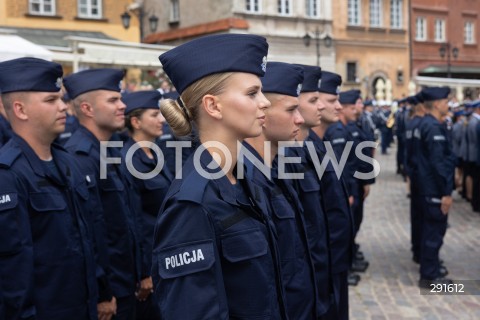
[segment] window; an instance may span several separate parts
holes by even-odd
[[[446,38],[445,33],[445,20],[441,19],[435,19],[435,42],[445,42]]]
[[[55,15],[55,0],[29,0],[29,11],[31,14],[46,15]]]
[[[403,27],[403,1],[401,0],[391,0],[390,3],[390,22],[391,28],[396,29],[402,29]]]
[[[475,34],[474,32],[475,28],[475,24],[472,22],[465,22],[464,31],[464,40],[465,44],[474,44],[475,42]]]
[[[171,0],[170,20],[170,22],[179,22],[180,18],[179,1],[177,0]]]
[[[361,10],[361,0],[348,0],[348,24],[351,25],[360,25],[361,23],[361,14],[360,16]]]
[[[416,20],[416,28],[415,39],[418,41],[426,41],[427,37],[427,28],[426,19],[422,17],[417,17]]]
[[[381,27],[382,25],[382,0],[370,0],[370,26],[377,27]]]
[[[281,15],[290,15],[291,13],[291,1],[289,0],[278,0],[278,13]]]
[[[102,17],[102,0],[79,0],[78,3],[78,13],[79,17],[86,18],[92,18],[97,19]]]
[[[246,0],[246,11],[249,12],[259,13],[260,11],[260,1],[262,0]]]
[[[319,1],[315,0],[306,0],[306,15],[309,17],[319,17],[319,11],[318,4],[319,6]]]
[[[355,62],[347,62],[347,82],[357,82],[357,63]]]

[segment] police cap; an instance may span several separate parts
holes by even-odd
[[[351,90],[345,91],[340,93],[339,96],[339,102],[342,104],[355,104],[358,99],[361,98],[361,91],[359,90],[353,89]]]
[[[124,70],[102,68],[100,69],[90,69],[71,74],[64,79],[64,84],[70,97],[74,99],[81,94],[92,91],[99,90],[104,90],[120,92],[121,88],[121,82],[124,76]]]
[[[265,38],[256,35],[240,34],[221,34],[202,37],[188,42],[172,49],[160,55],[159,59],[163,66],[164,70],[169,77],[175,87],[180,94],[190,85],[196,81],[213,74],[228,72],[242,72],[255,74],[261,77],[265,74],[267,61],[268,48],[268,44]]]
[[[304,79],[302,85],[301,93],[302,92],[316,92],[319,90],[321,83],[321,77],[322,75],[321,68],[317,66],[313,66],[298,64],[295,65],[298,66],[302,68],[303,69]]]
[[[300,66],[281,62],[270,62],[268,65],[268,71],[262,79],[262,92],[267,93],[276,93],[296,97],[300,94],[302,88],[303,76],[303,70]]]
[[[36,58],[26,57],[0,62],[0,92],[4,94],[11,92],[27,91],[46,92],[57,92],[61,90],[62,84],[63,69],[60,64]]]
[[[340,75],[330,72],[321,70],[321,84],[319,90],[319,92],[321,92],[334,95],[338,95],[340,92],[340,88],[342,83],[342,79]]]
[[[447,99],[449,94],[450,94],[450,88],[446,87],[429,87],[422,89],[421,94],[423,98],[424,102],[431,101],[446,99]]]
[[[143,91],[139,91],[130,93],[127,93],[122,96],[122,100],[126,106],[125,114],[128,114],[133,111],[139,109],[159,109],[159,101],[162,97],[161,93],[157,90],[147,90]]]

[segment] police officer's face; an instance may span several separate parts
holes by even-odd
[[[221,110],[222,124],[233,135],[240,140],[250,137],[258,137],[262,132],[262,126],[265,121],[265,109],[269,107],[270,103],[261,91],[261,82],[258,76],[247,73],[234,73],[228,80],[225,90],[217,96],[219,106]]]
[[[67,107],[63,101],[61,92],[30,92],[25,95],[24,104],[26,113],[27,111],[28,121],[39,134],[42,133],[46,135],[50,135],[54,138],[65,130],[66,114]]]
[[[355,104],[357,116],[361,116],[359,115],[363,112],[364,108],[364,105],[362,99],[358,98]]]
[[[266,117],[263,132],[266,140],[276,143],[280,141],[293,141],[297,136],[301,126],[304,122],[304,120],[298,109],[298,105],[299,101],[297,97],[277,94],[266,94],[271,103],[271,107],[266,110]]]
[[[355,104],[351,104],[347,105],[344,105],[342,110],[341,112],[343,115],[346,121],[355,121],[357,118],[357,109]]]
[[[91,93],[95,94],[94,95],[93,111],[94,115],[94,119],[98,127],[111,132],[114,132],[123,128],[125,115],[124,114],[126,106],[121,99],[121,95],[119,92],[103,90],[99,90]]]
[[[301,93],[299,97],[299,111],[304,119],[304,126],[309,128],[314,127],[320,125],[321,119],[321,111],[326,107],[321,103],[319,98],[320,94],[319,92],[307,92],[305,93]]]
[[[323,106],[321,113],[321,120],[323,123],[330,124],[339,121],[339,113],[342,109],[342,107],[338,100],[338,96],[336,95],[324,93],[319,93],[320,102]]]
[[[163,134],[163,126],[165,119],[161,114],[159,109],[146,109],[138,119],[138,130],[136,127],[134,131],[140,131],[147,137],[153,139],[157,138]]]
[[[443,100],[438,100],[436,103],[436,105],[439,111],[441,116],[446,116],[448,113],[449,112],[448,99],[441,99]]]

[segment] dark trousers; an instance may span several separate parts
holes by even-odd
[[[381,130],[381,150],[382,154],[385,154],[387,151],[388,146],[389,148],[388,134],[388,130],[389,129],[385,128],[387,127],[379,129]]]
[[[422,228],[423,219],[421,207],[421,196],[411,194],[410,209],[411,231],[411,241],[413,256],[419,259],[421,250]]]
[[[420,274],[422,279],[434,279],[439,277],[439,270],[440,266],[439,259],[439,252],[443,243],[443,239],[446,232],[448,215],[444,215],[441,211],[439,202],[440,196],[435,200],[431,197],[422,197],[419,201],[421,205],[423,217],[422,232],[422,239],[420,257]]]
[[[396,156],[397,165],[397,169],[403,169],[404,158],[405,146],[405,142],[403,138],[401,137],[397,137],[398,144]]]
[[[474,211],[480,212],[480,165],[475,165],[473,166],[472,175],[473,184],[472,193],[471,204]]]
[[[157,307],[157,304],[155,303],[153,294],[151,294],[146,301],[138,301],[137,299],[136,306],[136,320],[156,320],[160,319],[160,312]]]
[[[361,224],[363,220],[363,214],[364,202],[363,197],[364,191],[363,187],[364,186],[359,183],[357,183],[356,188],[356,193],[352,196],[354,196],[354,203],[351,209],[353,214],[354,222],[355,238],[360,228]]]
[[[347,279],[348,275],[348,271],[344,271],[336,274],[332,274],[332,280],[334,295],[335,303],[336,317],[332,317],[331,319],[342,320],[349,320],[349,313],[348,290],[348,284]]]
[[[118,320],[134,320],[135,318],[135,313],[136,299],[135,295],[130,296],[117,298],[117,314],[111,319]]]

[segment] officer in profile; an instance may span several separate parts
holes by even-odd
[[[5,319],[97,319],[96,306],[97,295],[95,262],[93,249],[90,211],[92,210],[85,178],[81,173],[73,157],[62,148],[52,143],[65,128],[66,116],[66,105],[61,101],[62,68],[59,64],[35,58],[20,58],[0,63],[0,88],[5,109],[13,130],[12,137],[0,153],[0,224],[2,228],[0,235],[0,260],[1,296]]]
[[[273,224],[266,211],[266,199],[262,199],[262,192],[246,179],[239,179],[236,174],[241,166],[237,161],[238,144],[246,138],[260,135],[265,121],[265,109],[271,105],[261,91],[261,78],[267,70],[268,45],[265,38],[256,35],[238,34],[218,34],[195,39],[172,49],[159,57],[165,71],[180,95],[176,101],[167,99],[161,102],[161,111],[176,136],[190,135],[193,126],[197,127],[201,144],[182,168],[182,177],[173,181],[159,214],[154,233],[153,274],[155,286],[155,297],[163,319],[257,319],[267,317],[273,319],[287,319],[277,243]]]
[[[451,283],[450,279],[445,278],[447,271],[442,267],[439,257],[439,253],[447,227],[447,217],[452,204],[452,196],[455,162],[455,157],[452,151],[450,141],[448,141],[446,129],[443,125],[443,118],[448,114],[448,96],[451,90],[446,87],[430,87],[422,89],[422,96],[427,114],[423,118],[419,126],[418,134],[414,133],[413,138],[413,151],[417,156],[418,165],[413,170],[412,174],[418,177],[418,193],[412,193],[412,198],[415,197],[421,211],[423,220],[422,225],[420,255],[420,287],[430,288],[430,284]]]
[[[480,100],[470,102],[469,106],[472,110],[472,114],[466,128],[468,155],[466,162],[467,162],[468,174],[471,180],[471,192],[472,192],[470,200],[473,211],[480,212],[480,168],[478,164],[480,161],[478,158],[480,141],[477,136],[477,128],[480,123]]]
[[[316,299],[317,319],[336,319],[336,309],[333,297],[333,288],[328,224],[325,210],[328,206],[327,202],[338,201],[333,199],[325,200],[324,192],[321,181],[326,176],[331,175],[334,171],[331,163],[324,167],[325,171],[321,177],[317,173],[316,169],[320,167],[324,160],[326,150],[320,138],[311,129],[320,125],[321,121],[321,112],[325,107],[320,101],[320,90],[322,70],[319,66],[297,65],[302,67],[304,72],[304,79],[299,97],[299,111],[304,119],[297,137],[297,141],[302,142],[301,147],[293,147],[288,149],[290,157],[299,157],[302,162],[289,165],[288,172],[302,173],[304,178],[292,180],[303,210],[303,216],[307,227],[306,232],[311,256],[314,266],[317,294]]]
[[[279,143],[286,141],[294,141],[299,131],[299,127],[304,121],[298,110],[298,97],[303,80],[303,68],[291,64],[279,62],[269,62],[267,72],[262,79],[262,91],[272,105],[265,111],[265,121],[261,135],[257,137],[247,138],[244,143],[245,148],[254,155],[258,162],[263,163],[271,170],[268,176],[249,159],[245,160],[247,171],[246,178],[252,183],[259,186],[268,201],[268,212],[274,223],[277,233],[283,283],[285,290],[287,311],[290,319],[317,319],[316,301],[315,296],[317,283],[314,277],[314,266],[307,237],[307,226],[303,215],[304,213],[298,194],[293,187],[292,180],[288,180],[279,172],[278,161],[283,161],[284,153],[279,153]],[[270,148],[265,150],[265,142],[270,142]]]
[[[0,93],[0,148],[5,144],[7,143],[10,138],[12,134],[12,130],[9,122],[7,119],[6,113],[2,102],[1,95]]]
[[[353,273],[348,273],[353,260],[354,244],[354,222],[351,207],[353,200],[349,193],[343,177],[338,178],[334,169],[331,164],[326,169],[320,180],[322,195],[322,203],[327,219],[329,234],[329,245],[331,260],[331,269],[335,307],[335,311],[329,319],[349,319],[348,285],[357,285],[360,279],[360,275]],[[320,161],[325,157],[326,151],[324,140],[328,128],[337,124],[339,120],[339,113],[342,107],[338,100],[342,79],[338,74],[322,70],[321,82],[319,90],[320,112],[321,121],[319,125],[312,128],[313,132],[309,136],[314,143]]]
[[[165,166],[163,155],[159,147],[155,144],[155,140],[162,135],[163,125],[165,120],[160,112],[159,103],[162,96],[158,90],[147,90],[124,94],[122,98],[127,107],[125,111],[125,125],[129,133],[129,137],[122,149],[122,167],[133,183],[134,189],[141,205],[137,210],[141,212],[140,235],[145,245],[145,253],[147,270],[151,269],[153,238],[154,228],[158,213],[173,178]],[[153,319],[159,319],[159,314],[151,295],[144,301],[137,300],[136,313],[136,318],[144,320]]]
[[[123,71],[114,69],[91,69],[72,74],[65,78],[64,84],[72,100],[80,125],[64,146],[78,161],[90,187],[96,190],[98,199],[95,222],[95,230],[100,259],[107,276],[100,285],[99,312],[100,317],[109,317],[115,314],[115,319],[133,319],[135,312],[136,299],[145,300],[152,291],[150,271],[145,263],[144,248],[138,233],[140,223],[138,210],[140,206],[133,190],[133,185],[119,165],[111,162],[107,165],[106,160],[113,158],[121,158],[120,150],[107,146],[105,152],[101,154],[101,143],[109,142],[113,135],[125,125],[125,105],[121,100],[120,83],[124,76]],[[102,165],[104,170],[102,178]]]
[[[355,238],[360,229],[361,223],[363,219],[363,211],[364,201],[369,195],[371,180],[361,180],[354,177],[355,171],[366,173],[371,170],[364,161],[360,161],[356,154],[356,149],[362,140],[361,132],[355,124],[357,117],[357,109],[356,104],[359,99],[361,104],[360,90],[350,90],[339,93],[339,101],[342,107],[339,113],[339,121],[334,125],[329,127],[325,133],[324,140],[330,142],[339,162],[344,152],[348,151],[347,149],[347,143],[352,142],[342,174],[346,182],[350,196],[354,198],[351,205],[354,221]],[[354,255],[351,268],[352,272],[365,272],[370,263],[364,259],[363,254],[359,254],[360,250],[360,245],[355,243],[354,250]]]

